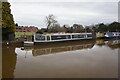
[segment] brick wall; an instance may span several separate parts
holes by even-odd
[[[38,30],[38,28],[34,26],[28,26],[30,27],[26,26],[20,26],[16,27],[16,32],[37,32]]]

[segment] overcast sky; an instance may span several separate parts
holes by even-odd
[[[67,24],[71,26],[72,25],[75,23],[85,25],[90,25],[98,23],[110,23],[114,21],[118,21],[118,0],[96,0],[89,0],[89,2],[85,0],[68,0],[48,0],[9,0],[10,4],[11,2],[11,7],[12,13],[14,16],[15,22],[19,24],[20,25],[31,25],[36,26],[40,28],[42,27],[46,27],[45,18],[45,16],[49,16],[47,15],[52,14],[56,16],[56,18],[62,27],[63,24]]]

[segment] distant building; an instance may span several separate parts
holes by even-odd
[[[16,28],[16,32],[37,32],[38,30],[38,28],[34,26],[28,26],[30,27],[26,26],[17,26]]]
[[[26,39],[31,40],[33,34],[34,35],[38,30],[38,28],[34,26],[28,26],[30,27],[26,26],[16,26],[15,38],[28,38]]]

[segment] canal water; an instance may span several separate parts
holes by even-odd
[[[117,78],[118,76],[118,50],[120,47],[120,40],[105,40],[99,39],[101,40],[92,41],[94,40],[77,41],[71,42],[57,43],[47,44],[36,46],[17,46],[13,45],[5,46],[2,47],[2,57],[3,63],[2,67],[3,71],[2,74],[3,78]]]

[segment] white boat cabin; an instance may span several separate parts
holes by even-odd
[[[52,42],[61,41],[74,40],[87,39],[92,39],[93,37],[92,33],[56,33],[52,34],[34,34],[34,35],[33,39],[34,37],[33,41],[36,42]]]

